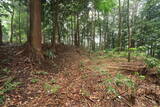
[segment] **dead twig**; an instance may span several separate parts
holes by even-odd
[[[19,51],[17,54],[16,52],[16,56],[17,56],[23,53],[25,50],[21,50],[23,51]]]

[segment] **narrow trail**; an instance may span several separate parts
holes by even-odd
[[[19,55],[16,55],[16,53],[19,53],[19,50],[12,48],[12,51],[7,50],[7,48],[1,50],[7,53],[4,58],[4,53],[1,53],[1,57],[5,59],[10,58],[10,60],[5,64],[1,66],[3,67],[8,66],[12,71],[11,75],[14,75],[15,77],[14,81],[20,81],[22,84],[18,87],[7,94],[6,101],[4,107],[8,106],[21,107],[132,107],[148,107],[147,105],[151,105],[149,107],[160,104],[159,99],[160,91],[160,87],[158,84],[154,84],[146,79],[147,80],[141,80],[136,76],[132,73],[125,73],[123,68],[127,65],[133,65],[139,66],[143,65],[141,62],[137,63],[138,62],[126,63],[126,59],[120,58],[121,59],[115,58],[99,58],[95,56],[89,56],[87,52],[85,52],[80,49],[74,47],[68,46],[60,46],[57,50],[57,54],[53,61],[49,63],[47,61],[45,65],[39,67],[35,64],[30,62],[27,57],[23,57]],[[139,86],[135,96],[135,100],[134,105],[132,102],[130,90],[125,90],[126,87],[117,87],[117,90],[122,93],[120,98],[112,94],[108,94],[107,89],[108,85],[104,85],[104,80],[110,80],[106,75],[107,72],[113,79],[117,73],[121,73],[135,81]],[[130,66],[126,70],[130,69],[134,66]],[[150,86],[152,88],[147,88]],[[53,93],[50,91],[54,91]],[[157,89],[154,88],[157,87]]]

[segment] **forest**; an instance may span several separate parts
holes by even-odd
[[[5,107],[160,107],[160,0],[0,0],[0,106]]]

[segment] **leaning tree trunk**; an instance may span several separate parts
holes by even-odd
[[[31,46],[33,54],[36,55],[36,60],[37,58],[41,60],[42,59],[44,58],[42,52],[42,47],[41,43],[42,39],[41,30],[41,5],[40,0],[31,0],[31,17],[30,15],[31,19]]]
[[[2,41],[2,35],[3,37],[2,30],[2,23],[0,18],[0,46],[3,42]]]

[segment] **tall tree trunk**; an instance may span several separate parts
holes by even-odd
[[[97,11],[92,11],[92,30],[93,28],[92,33],[92,50],[95,51],[95,23],[96,25],[95,21],[96,23],[96,19],[94,19],[94,15],[96,17],[96,12]],[[94,14],[94,13],[95,13],[95,14]]]
[[[20,17],[21,13],[21,5],[19,1],[19,42],[22,43],[21,38],[21,15]]]
[[[90,41],[90,37],[89,39],[90,35],[90,33],[89,35],[90,31],[89,24],[90,26],[89,19],[89,9],[87,12],[87,31],[86,35],[87,41],[86,39],[87,44],[86,42],[86,47],[89,48],[90,46],[89,47],[90,43],[89,44]]]
[[[130,7],[129,2],[130,4],[129,0],[128,1],[128,62],[130,62],[131,58],[131,50],[130,52],[131,44],[131,38],[130,25],[130,13],[129,9]]]
[[[113,48],[114,50],[115,46],[115,42],[114,33],[113,31],[111,36],[112,38],[112,44],[111,48]]]
[[[111,48],[115,48],[115,35],[113,30],[111,33]],[[112,25],[113,25],[115,21],[115,17],[113,16],[111,17],[113,17],[112,21]]]
[[[13,26],[14,14],[14,7],[13,10],[11,14],[11,32],[10,41],[12,44],[13,40]]]
[[[74,44],[76,47],[77,43],[77,29],[76,27],[77,23],[76,22],[77,18],[75,14],[74,17],[74,28],[75,32],[74,37]]]
[[[125,31],[123,26],[124,20],[125,22],[125,18],[126,12],[124,15],[123,10],[127,9],[126,8],[126,1],[124,0],[123,4],[121,8],[121,50],[124,50],[126,46],[125,43],[126,45],[125,41],[126,43],[125,37],[126,39],[125,35]]]
[[[58,2],[53,1],[53,31],[52,44],[53,49],[55,52],[55,48],[56,44],[58,44],[59,35],[58,30],[59,32],[58,19],[58,14],[59,16],[58,11]]]
[[[41,4],[40,0],[31,0],[31,46],[33,53],[34,54],[35,54],[37,59],[41,59],[40,60],[44,58],[42,52],[42,47],[41,42],[42,42],[41,27]]]
[[[78,43],[77,46],[80,47],[80,18],[78,13],[77,16],[77,39]]]
[[[94,52],[96,49],[96,19],[97,15],[96,10],[95,8],[95,13],[94,26],[94,33],[93,38],[94,48]]]
[[[99,48],[101,49],[102,36],[101,25],[100,17],[100,13],[98,11],[98,15],[99,27]]]
[[[72,45],[74,45],[74,19],[72,18],[74,18],[72,14],[71,17],[71,29],[72,41]]]
[[[104,24],[105,28],[104,32],[105,30],[104,35],[104,49],[107,49],[109,46],[108,47],[109,43],[108,44],[109,40],[108,42],[109,34],[109,32],[108,27],[109,29],[108,24],[109,19],[108,14],[105,13],[105,20],[106,22],[104,23],[105,25]]]
[[[119,36],[118,41],[118,45],[119,51],[122,51],[122,17],[121,13],[122,15],[121,10],[121,0],[119,0],[119,29],[118,34]]]
[[[79,14],[77,12],[76,17],[76,22],[77,20],[76,26],[75,39],[75,46],[79,47],[80,45],[80,40],[79,27]]]
[[[2,30],[2,22],[0,18],[0,45],[3,43],[2,38],[3,37]]]
[[[31,0],[28,0],[27,7],[28,5],[27,12],[28,13],[27,20],[27,42],[25,42],[29,45],[31,45],[31,26],[32,28],[31,17],[32,14],[31,11],[32,13],[31,8]]]

